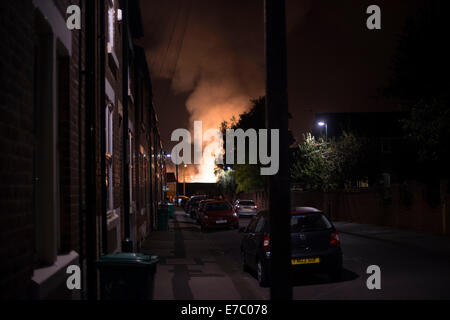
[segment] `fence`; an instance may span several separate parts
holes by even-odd
[[[385,226],[422,232],[442,233],[445,223],[446,234],[450,234],[450,219],[447,212],[443,213],[443,206],[430,195],[429,187],[418,183],[412,182],[406,185],[393,185],[389,188],[366,188],[347,191],[324,192],[318,191],[309,191],[291,190],[291,207],[308,206],[315,207],[323,211],[335,221],[344,221]],[[262,190],[240,195],[239,197],[254,200],[260,208],[267,208],[267,193]],[[450,198],[447,193],[445,203],[449,203]],[[436,195],[439,199],[439,189]],[[447,217],[443,217],[444,213]]]

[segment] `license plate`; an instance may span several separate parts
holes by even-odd
[[[314,264],[320,263],[320,258],[303,258],[299,259],[292,259],[291,261],[292,265],[312,264]]]
[[[216,224],[222,224],[227,223],[227,220],[216,220]]]

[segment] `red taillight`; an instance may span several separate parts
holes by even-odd
[[[266,236],[265,234],[263,244],[263,249],[266,251],[270,251],[270,245],[269,247],[270,242],[270,238],[267,234]]]
[[[330,236],[330,245],[339,245],[340,243],[340,241],[339,236],[337,232],[333,232]]]
[[[255,204],[254,209],[257,209],[259,207],[256,205]]]
[[[238,210],[241,208],[239,204],[236,208]]]

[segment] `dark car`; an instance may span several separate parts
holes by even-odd
[[[187,204],[187,208],[186,212],[190,215],[191,218],[196,219],[197,217],[197,213],[198,205],[200,201],[208,199],[208,196],[206,195],[197,195],[191,197]]]
[[[197,217],[197,222],[200,223],[200,212],[202,212],[203,211],[206,204],[211,201],[218,201],[215,199],[205,199],[207,200],[202,200],[198,203],[197,212],[196,219]]]
[[[237,215],[234,211],[232,206],[229,202],[222,200],[216,200],[214,201],[206,201],[199,212],[199,222],[201,226],[202,231],[212,228],[217,228],[232,227],[237,229],[239,225],[239,220]]]
[[[329,274],[332,280],[338,280],[342,272],[342,254],[339,237],[333,224],[322,212],[314,208],[306,207],[295,208],[291,212],[291,263],[294,272],[323,272]],[[270,227],[268,221],[268,211],[262,211],[254,216],[246,228],[241,230],[244,234],[241,244],[242,263],[245,271],[249,269],[256,271],[260,285],[265,286],[270,283],[269,275],[270,261]]]

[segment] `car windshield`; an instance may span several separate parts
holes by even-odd
[[[307,213],[309,214],[298,215],[292,216],[291,221],[291,233],[310,231],[315,231],[326,230],[332,228],[332,226],[328,219],[324,215],[320,213]]]
[[[223,211],[230,210],[232,209],[230,204],[225,202],[219,202],[215,203],[210,203],[206,205],[206,210],[209,211]]]
[[[239,205],[246,206],[253,206],[254,204],[254,202],[252,201],[241,201],[240,200]]]

